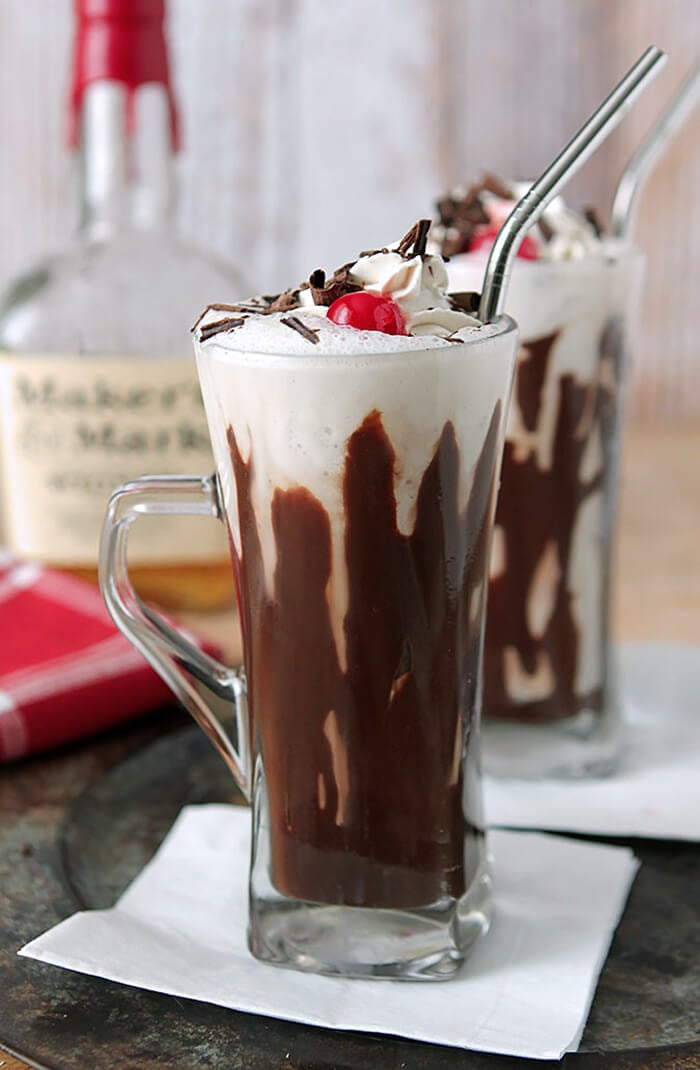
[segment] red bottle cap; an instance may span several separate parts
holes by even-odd
[[[164,34],[165,0],[75,0],[77,26],[69,118],[69,140],[72,147],[79,143],[79,117],[83,94],[92,82],[106,80],[122,82],[127,88],[127,129],[133,129],[133,91],[144,83],[157,83],[164,86],[168,95],[173,150],[179,147],[178,119],[170,82],[167,48]]]

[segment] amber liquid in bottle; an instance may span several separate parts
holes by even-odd
[[[214,468],[191,344],[190,327],[207,302],[239,299],[247,289],[233,268],[181,240],[174,225],[173,156],[176,138],[161,15],[134,18],[127,25],[114,18],[121,49],[136,48],[144,63],[143,84],[122,81],[120,69],[108,69],[115,50],[106,49],[103,70],[83,70],[91,32],[111,33],[109,17],[93,27],[88,3],[79,14],[73,106],[80,173],[80,225],[70,246],[15,281],[0,301],[0,538],[20,556],[96,581],[100,531],[109,495],[115,485],[145,474],[208,474]],[[140,595],[172,610],[210,610],[233,601],[233,578],[224,528],[216,522],[187,517],[178,527],[147,520],[135,524],[130,554],[132,576]]]

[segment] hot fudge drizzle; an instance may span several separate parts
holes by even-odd
[[[244,460],[233,427],[228,429],[240,528],[240,554],[233,545],[234,566],[239,590],[249,698],[257,750],[263,755],[270,826],[271,878],[281,894],[318,903],[408,909],[463,895],[478,869],[482,832],[480,811],[464,796],[463,755],[469,733],[474,730],[479,700],[479,632],[488,577],[489,528],[495,496],[502,415],[501,402],[496,405],[475,470],[467,505],[460,509],[458,495],[460,453],[452,422],[446,423],[419,484],[413,530],[404,536],[398,528],[394,486],[396,457],[378,411],[370,412],[348,440],[342,473],[345,562],[334,563],[331,551],[331,519],[324,505],[303,486],[273,490],[271,507],[276,563],[271,583],[265,576],[259,528],[252,502],[255,450]],[[333,567],[346,567],[349,599],[343,625],[344,651],[340,654],[332,625],[329,581]]]
[[[503,547],[496,574],[491,577],[485,643],[484,676],[484,714],[489,718],[514,721],[546,722],[573,717],[585,710],[600,714],[605,708],[606,668],[609,610],[605,595],[600,599],[595,627],[600,640],[598,686],[582,690],[577,684],[582,635],[575,614],[578,592],[572,578],[572,544],[582,508],[594,493],[602,494],[600,533],[601,545],[609,535],[615,483],[617,410],[624,352],[623,332],[619,318],[611,319],[601,335],[596,379],[589,381],[568,373],[559,375],[550,466],[540,465],[535,451],[519,452],[517,441],[506,437],[495,525]],[[557,332],[522,345],[515,381],[516,400],[526,432],[537,433],[543,414],[543,389],[555,355]],[[536,574],[547,554],[556,575],[553,596],[545,624],[536,635],[528,623],[528,600],[532,596]],[[516,696],[508,685],[507,661],[516,661],[530,682],[540,676],[543,693],[538,697]],[[594,435],[600,435],[601,465],[592,475],[587,472],[583,459]],[[603,592],[610,591],[607,574],[600,585]]]

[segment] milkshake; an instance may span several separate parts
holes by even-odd
[[[578,215],[556,198],[521,243],[508,294],[507,310],[519,323],[521,341],[513,400],[509,415],[494,539],[484,662],[484,718],[488,725],[484,759],[489,770],[504,775],[579,775],[610,772],[616,761],[619,711],[610,641],[611,553],[618,473],[619,441],[628,329],[637,312],[643,271],[642,255],[631,245],[604,236],[593,215]],[[527,187],[487,176],[481,183],[443,198],[438,204],[440,223],[433,234],[437,249],[449,258],[449,288],[463,300],[481,285],[486,260],[496,232]]]
[[[252,755],[254,811],[250,944],[256,956],[279,964],[352,975],[445,977],[452,974],[487,921],[488,882],[480,792],[478,744],[483,626],[493,516],[515,351],[515,324],[505,316],[485,326],[446,293],[447,277],[442,257],[426,253],[428,223],[422,220],[397,246],[364,253],[329,277],[315,270],[304,285],[279,295],[207,311],[195,327],[195,349],[232,552],[243,634]]]

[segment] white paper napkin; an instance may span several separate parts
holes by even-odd
[[[243,1011],[333,1028],[384,1033],[485,1051],[553,1059],[577,1047],[600,971],[638,865],[630,850],[575,842],[538,833],[493,832],[489,841],[494,854],[495,910],[491,932],[479,942],[459,977],[444,983],[340,980],[276,968],[254,960],[245,946],[250,818],[249,810],[222,804],[184,808],[160,850],[111,910],[77,913],[21,949],[20,954],[66,968],[147,989],[200,1000]]]
[[[486,777],[485,782],[486,817],[491,825],[579,832],[600,835],[700,840],[700,648],[694,646],[644,643],[620,647],[624,726],[622,756],[619,768],[612,776],[578,781],[552,780],[535,781]]]

